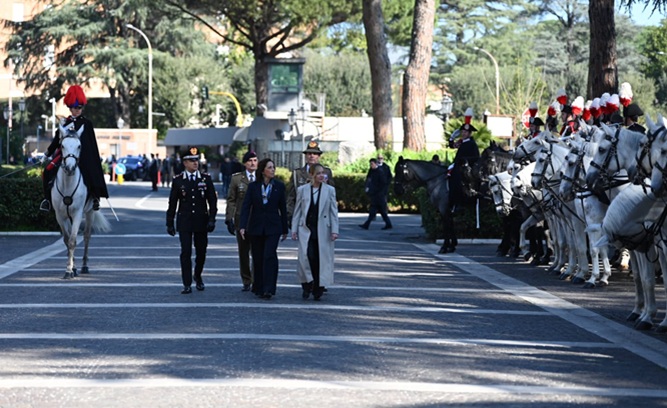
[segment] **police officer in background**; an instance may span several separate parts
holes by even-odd
[[[202,277],[208,241],[208,233],[213,232],[215,228],[215,219],[217,212],[217,196],[210,174],[198,172],[199,154],[197,147],[191,147],[182,158],[185,170],[173,180],[170,194],[166,219],[167,233],[173,237],[178,229],[181,248],[180,259],[183,287],[182,294],[190,294],[193,277],[192,268],[192,252],[193,238],[196,254],[195,259],[194,278],[197,290],[203,291],[205,287]],[[177,213],[176,228],[174,228],[174,217]]]
[[[255,181],[258,162],[255,152],[250,151],[245,153],[242,159],[245,166],[245,169],[232,175],[229,187],[226,205],[225,223],[230,234],[236,235],[237,244],[239,255],[239,261],[240,273],[243,285],[242,291],[250,291],[253,278],[250,261],[250,239],[243,239],[239,233],[238,228],[240,224],[241,211],[243,202],[250,183]]]

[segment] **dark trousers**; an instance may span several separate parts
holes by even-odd
[[[313,285],[314,291],[320,287],[320,263],[319,248],[319,244],[317,239],[309,239],[308,243],[307,252],[307,256],[309,264],[313,278]],[[310,235],[316,234],[318,232],[316,231]]]
[[[157,172],[150,174],[150,177],[152,185],[152,189],[153,191],[157,191],[158,190],[157,183],[158,179],[158,175]]]
[[[379,212],[386,226],[392,226],[390,219],[389,221],[387,203],[386,199],[382,193],[381,194],[373,195],[371,197],[368,217],[364,224],[366,226],[370,225],[371,221],[374,221],[378,212]]]
[[[237,229],[236,234],[237,245],[239,256],[239,262],[240,274],[242,281],[244,285],[248,285],[253,283],[253,279],[252,272],[250,265],[250,250],[251,246],[249,236],[247,239],[243,239]]]
[[[206,253],[208,241],[208,233],[204,231],[205,232],[179,232],[179,236],[181,247],[180,262],[183,285],[187,287],[191,286],[193,281],[192,264],[191,255],[192,257],[192,250],[193,238],[194,236],[195,255],[195,262],[194,277],[195,281],[200,281],[206,257]]]
[[[250,236],[251,253],[253,258],[254,276],[253,292],[259,295],[268,294],[275,295],[277,285],[278,271],[279,265],[277,253],[277,249],[280,239],[280,233],[273,235],[256,235]]]

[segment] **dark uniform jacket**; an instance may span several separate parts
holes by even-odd
[[[626,129],[633,131],[643,133],[645,134],[646,133],[646,129],[641,125],[637,123],[633,123],[632,125],[628,126],[628,128]]]
[[[267,203],[263,205],[262,188],[262,181],[256,181],[249,184],[247,192],[243,202],[239,229],[245,229],[248,235],[262,236],[288,234],[286,203],[285,184],[273,178],[271,191],[267,198]]]
[[[206,173],[198,173],[195,182],[190,181],[187,177],[189,173],[185,171],[173,179],[170,195],[166,219],[167,227],[174,227],[174,216],[177,215],[176,222],[176,230],[180,232],[203,232],[207,231],[207,224],[214,221],[217,213],[217,198],[212,180],[210,175]]]
[[[109,196],[102,168],[100,156],[93,125],[90,121],[81,115],[76,118],[69,116],[64,123],[64,128],[73,122],[77,132],[81,126],[84,126],[84,130],[80,137],[81,145],[81,149],[79,161],[79,166],[84,182],[91,193],[98,198],[108,198]],[[60,131],[58,130],[55,137],[45,152],[46,156],[53,156],[54,152],[60,147]]]

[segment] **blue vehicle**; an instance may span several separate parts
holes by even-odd
[[[146,171],[141,162],[142,158],[138,156],[137,157],[131,156],[127,156],[119,159],[117,163],[122,163],[126,168],[126,172],[124,178],[125,180],[130,181],[142,180],[144,178]]]

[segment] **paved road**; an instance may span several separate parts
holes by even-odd
[[[151,193],[146,183],[126,183],[122,186],[109,185],[119,219],[112,233],[92,238],[90,275],[63,282],[65,255],[63,244],[56,235],[0,235],[0,323],[0,407],[463,407],[556,407],[583,406],[667,407],[667,336],[634,331],[623,319],[632,306],[631,282],[627,275],[616,274],[609,288],[588,292],[513,259],[493,257],[494,245],[462,244],[456,254],[438,255],[436,245],[421,240],[418,216],[393,216],[394,230],[380,232],[381,222],[373,224],[369,232],[357,228],[364,215],[342,214],[342,234],[336,248],[336,283],[320,302],[302,300],[295,276],[296,246],[291,240],[281,244],[278,294],[269,302],[240,291],[235,244],[219,216],[218,230],[211,236],[205,273],[206,291],[181,296],[177,240],[163,232],[167,190]],[[661,319],[665,301],[661,290]]]

